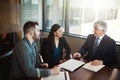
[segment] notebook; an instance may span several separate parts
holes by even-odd
[[[84,62],[73,59],[70,59],[66,61],[67,62],[62,63],[59,65],[60,67],[69,71],[72,72],[84,64],[86,64]]]
[[[66,72],[61,72],[57,75],[51,75],[47,77],[42,77],[41,80],[70,80],[69,75],[69,73],[65,71]]]
[[[103,68],[104,66],[105,68],[105,65],[101,65],[95,66],[91,65],[91,62],[86,63],[83,67],[83,68],[96,72]]]

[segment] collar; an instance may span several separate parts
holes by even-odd
[[[32,47],[35,43],[35,41],[31,44],[27,37],[24,37],[23,40],[27,42],[30,47]]]
[[[104,34],[98,38],[101,40],[103,39],[101,38],[103,38],[105,34]]]

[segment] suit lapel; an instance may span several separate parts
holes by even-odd
[[[98,49],[97,47],[96,53],[100,53],[98,52],[100,51],[104,48],[104,44],[107,42],[105,42],[106,36],[105,34],[104,36],[99,44]]]

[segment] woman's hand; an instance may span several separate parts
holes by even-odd
[[[60,60],[59,63],[62,63],[66,61],[68,59],[62,59],[64,60]]]

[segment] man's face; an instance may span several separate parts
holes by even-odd
[[[99,37],[101,37],[105,32],[103,30],[99,30],[99,29],[94,27],[93,33],[94,31],[94,36]]]
[[[36,25],[34,32],[33,39],[36,40],[40,40],[40,34],[41,34],[38,26]]]

